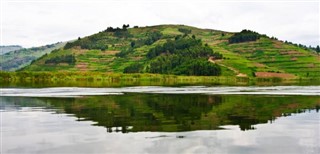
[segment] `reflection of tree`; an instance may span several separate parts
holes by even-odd
[[[213,105],[218,104],[222,101],[220,96],[215,96],[193,95],[154,95],[146,97],[146,102],[149,107],[156,111],[159,116],[159,114],[162,116],[155,117],[160,121],[161,125],[161,129],[165,131],[181,131],[194,130],[193,127],[200,123],[201,118],[202,114],[206,114],[212,110]]]
[[[222,104],[216,108],[212,109],[212,113],[216,113],[223,125],[224,124],[239,125],[241,130],[245,130],[254,129],[252,125],[262,123],[266,123],[270,120],[272,121],[281,116],[289,115],[292,113],[300,113],[305,111],[305,109],[316,109],[319,104],[319,97],[305,96],[259,96],[256,95],[252,96],[230,96],[226,97]]]
[[[203,114],[206,114],[211,111],[214,104],[219,104],[221,101],[221,96],[190,95],[176,96],[178,95],[147,94],[128,94],[120,96],[98,96],[82,98],[68,99],[62,99],[50,100],[54,106],[63,106],[66,113],[70,113],[83,120],[90,120],[98,122],[94,125],[106,127],[108,132],[112,132],[117,131],[121,132],[136,131],[183,131],[194,130],[198,127],[198,123],[204,126],[200,121]],[[205,127],[201,128],[199,129],[211,129]],[[132,126],[132,130],[128,128]]]
[[[288,96],[284,97],[266,96],[259,96],[223,95],[219,96],[197,95],[149,94],[126,94],[119,96],[96,96],[80,98],[16,98],[12,97],[1,100],[5,100],[7,105],[23,106],[42,107],[59,109],[66,113],[71,114],[78,118],[78,121],[86,120],[95,121],[97,126],[102,126],[107,128],[107,132],[120,132],[124,133],[128,132],[147,131],[163,131],[170,132],[177,131],[206,130],[218,129],[222,125],[239,125],[241,130],[245,130],[254,129],[253,125],[261,123],[266,123],[275,119],[280,116],[288,116],[293,113],[298,113],[303,112],[307,109],[319,109],[320,104],[318,96]]]

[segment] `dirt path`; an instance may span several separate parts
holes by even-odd
[[[235,76],[242,77],[247,77],[247,75],[246,74],[240,73],[240,71],[232,67],[224,65],[225,64],[217,63],[223,61],[221,60],[215,60],[211,57],[207,60],[210,62],[218,65],[224,67],[229,68],[227,69],[231,70],[236,74],[238,74]]]

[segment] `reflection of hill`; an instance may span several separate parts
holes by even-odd
[[[45,101],[39,99],[24,97],[0,97],[0,110],[6,111],[9,110],[21,110],[23,106],[24,107],[36,107],[47,108],[51,108],[51,105]]]
[[[34,98],[34,102],[41,100],[46,103],[41,104],[44,106],[53,106],[62,109],[67,113],[76,116],[79,120],[88,120],[96,122],[96,125],[106,127],[108,132],[119,131],[124,133],[128,132],[149,131],[162,131],[169,132],[182,131],[219,129],[220,125],[238,125],[243,130],[253,129],[253,125],[261,123],[266,123],[270,120],[273,120],[280,116],[302,112],[306,109],[315,109],[319,110],[320,104],[318,96],[287,96],[281,97],[277,96],[229,95],[185,95],[163,94],[131,94],[133,93],[120,96],[95,96],[83,98]],[[27,106],[28,104],[21,101],[15,101],[19,98],[13,98],[6,101],[16,102],[15,105]]]

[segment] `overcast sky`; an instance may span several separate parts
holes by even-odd
[[[314,46],[318,45],[320,41],[319,26],[319,0],[286,0],[278,1],[274,0],[242,1],[241,2],[228,0],[226,1],[202,0],[113,0],[106,0],[102,1],[96,0],[1,0],[1,45],[20,45],[27,47],[38,46],[62,41],[66,41],[93,34],[103,30],[109,26],[120,27],[124,24],[136,25],[140,26],[166,24],[181,24],[205,28],[236,32],[245,29],[250,29],[269,36],[274,36],[280,39]]]

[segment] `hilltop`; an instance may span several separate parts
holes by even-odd
[[[248,30],[244,30],[238,33],[227,32],[209,29],[203,29],[182,25],[164,25],[129,28],[129,25],[123,25],[122,29],[109,27],[105,30],[87,37],[79,38],[75,41],[67,43],[63,48],[57,49],[48,54],[46,54],[28,66],[22,69],[24,71],[52,71],[89,72],[144,73],[171,74],[180,75],[221,76],[258,77],[278,77],[282,78],[313,77],[315,78],[320,76],[320,58],[318,54],[310,49],[290,43],[278,40],[274,38]]]

